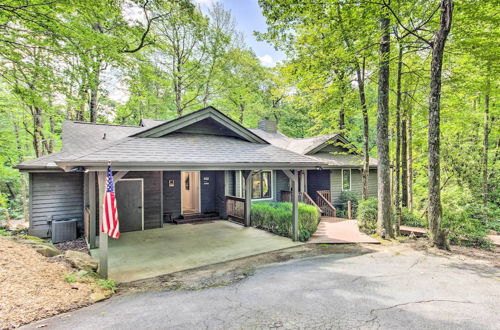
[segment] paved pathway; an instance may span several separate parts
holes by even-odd
[[[484,263],[464,261],[457,258],[438,257],[412,250],[393,250],[377,246],[380,252],[361,254],[344,253],[335,255],[298,260],[257,269],[254,275],[234,285],[195,291],[178,290],[117,296],[107,301],[30,325],[31,329],[155,329],[372,329],[498,329],[500,322],[500,271]]]
[[[356,220],[351,220],[342,218],[326,217],[322,217],[320,222],[316,231],[308,242],[309,243],[331,243],[335,244],[350,243],[372,243],[377,244],[380,242],[361,232],[360,231]]]

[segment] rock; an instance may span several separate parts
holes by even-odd
[[[73,267],[83,270],[90,271],[96,271],[98,267],[98,263],[97,260],[93,259],[92,257],[85,253],[77,251],[67,250],[69,251],[66,251],[64,256]]]
[[[59,250],[54,246],[50,244],[32,244],[32,247],[39,253],[46,257],[53,257],[61,254],[61,251]]]
[[[110,290],[97,290],[90,295],[90,299],[94,302],[102,301],[103,300],[107,299],[112,295],[112,291]]]

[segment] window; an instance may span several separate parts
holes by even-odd
[[[351,190],[351,171],[350,169],[346,170],[343,169],[342,172],[342,191]]]
[[[272,198],[272,180],[271,171],[261,171],[252,175],[252,199],[263,199]],[[242,191],[242,197],[245,198],[245,181],[242,175],[242,185],[241,183]]]

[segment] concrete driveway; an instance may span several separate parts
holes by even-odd
[[[48,329],[200,329],[263,329],[274,328],[297,329],[352,329],[497,329],[500,322],[500,275],[498,269],[485,264],[429,255],[413,250],[395,251],[381,247],[379,252],[364,254],[342,254],[298,260],[272,265],[258,269],[254,275],[233,285],[196,291],[165,291],[119,296],[98,304],[33,324],[27,328],[44,326]]]
[[[301,244],[256,228],[246,227],[224,220],[191,224],[173,225],[167,224],[162,228],[140,231],[123,233],[118,240],[110,239],[108,252],[109,272],[109,277],[118,282],[125,282],[148,278],[212,264],[291,247]],[[98,258],[99,249],[91,250],[92,257]]]

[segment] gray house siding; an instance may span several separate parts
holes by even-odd
[[[29,233],[32,235],[45,238],[50,236],[50,229],[49,222],[53,218],[57,219],[68,218],[77,218],[83,220],[83,173],[30,173],[30,222]]]
[[[331,172],[330,180],[332,195],[332,201],[333,203],[337,202],[340,197],[342,190],[342,174],[341,169],[332,169]],[[362,173],[360,169],[351,169],[351,191],[356,192],[359,198],[363,197],[362,196]],[[369,173],[368,182],[368,189],[369,197],[377,197],[377,169],[370,169]]]
[[[172,219],[177,219],[181,214],[181,171],[164,171],[163,174],[163,213],[170,213]],[[169,188],[169,180],[173,180],[174,186]]]
[[[307,192],[315,202],[317,200],[317,196],[316,191],[321,190],[330,190],[330,170],[307,170]]]
[[[146,171],[142,172],[130,172],[123,178],[143,178],[144,206],[143,204],[144,212],[144,229],[150,229],[162,227],[161,204],[161,172],[157,171]]]
[[[290,191],[290,181],[289,179],[283,171],[279,170],[275,171],[274,170],[275,176],[275,192],[274,190],[275,201],[281,201],[281,191]]]
[[[235,183],[236,177],[236,171],[225,171],[225,175],[226,175],[225,179],[226,191],[227,195],[232,196],[236,196],[236,181]]]

